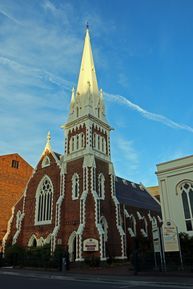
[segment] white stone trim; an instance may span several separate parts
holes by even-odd
[[[80,180],[79,175],[76,173],[74,173],[71,180],[72,184],[72,200],[77,200],[79,198],[80,188],[80,182],[79,184]]]
[[[148,236],[148,224],[146,219],[145,216],[143,216],[141,221],[145,223],[144,224],[145,228],[141,228],[140,230],[143,236],[146,237]]]
[[[116,224],[118,231],[120,235],[121,241],[121,256],[120,256],[116,258],[125,259],[127,258],[126,253],[126,236],[124,231],[122,227],[122,225],[120,221],[120,204],[116,196],[115,189],[115,179],[114,175],[111,174],[110,176],[111,184],[111,196],[115,206],[116,220]],[[112,167],[112,164],[111,165]]]
[[[7,227],[7,231],[2,240],[2,244],[3,252],[4,254],[5,250],[6,242],[11,231],[11,228],[15,213],[15,207],[12,207],[12,214],[8,222]]]
[[[38,240],[36,236],[34,235],[36,234],[32,234],[28,242],[28,246],[27,244],[28,247],[32,247],[33,245],[34,240],[36,240],[36,244],[38,244]]]
[[[76,231],[73,231],[69,237],[68,242],[68,248],[69,258],[71,262],[74,261],[73,259],[74,247],[74,240],[76,237]],[[76,253],[77,251],[77,241],[76,243]],[[75,261],[76,261],[76,256],[74,256]]]
[[[136,235],[136,219],[134,215],[133,214],[129,214],[127,210],[125,208],[124,210],[124,214],[128,220],[129,218],[131,223],[132,220],[134,227],[134,228],[128,226],[128,231],[131,237],[137,236]]]
[[[140,213],[141,212],[137,211],[137,216],[140,221],[141,219],[142,221],[143,217]]]
[[[65,174],[64,174],[66,171],[66,164],[63,164],[63,166],[60,175],[60,195],[56,203],[55,221],[55,226],[53,231],[51,235],[51,252],[53,252],[55,251],[56,243],[56,238],[60,229],[61,223],[61,207],[64,199],[65,193]]]
[[[50,158],[46,155],[43,159],[41,164],[42,168],[50,166]]]
[[[17,241],[17,239],[20,233],[21,229],[22,221],[24,217],[25,214],[20,212],[20,216],[19,216],[17,220],[16,218],[17,223],[16,225],[16,229],[17,229],[13,237],[12,244],[12,245],[16,243]]]

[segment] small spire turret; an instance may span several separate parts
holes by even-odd
[[[44,153],[47,149],[49,151],[53,150],[51,148],[50,139],[51,141],[51,136],[50,131],[48,131],[47,138],[46,147],[45,145]]]

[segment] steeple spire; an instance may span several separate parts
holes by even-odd
[[[83,51],[82,58],[79,75],[77,89],[73,89],[72,92],[68,122],[70,122],[80,117],[85,116],[91,115],[107,123],[105,115],[104,103],[102,91],[99,91],[96,74],[92,51],[90,38],[89,31],[88,22],[86,28],[86,32]]]
[[[86,26],[86,33],[83,51],[82,58],[82,59],[79,76],[77,89],[77,93],[79,93],[80,97],[81,98],[82,98],[87,94],[88,90],[88,84],[89,82],[90,93],[94,96],[99,94],[97,79],[95,69],[90,39],[88,24]]]

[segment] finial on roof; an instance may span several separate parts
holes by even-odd
[[[87,20],[86,25],[86,29],[89,30],[89,25]]]
[[[50,151],[51,149],[51,143],[50,145],[51,136],[50,131],[48,131],[47,138],[46,147],[45,145],[45,150],[43,151],[48,150]]]

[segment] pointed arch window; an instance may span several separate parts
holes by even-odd
[[[36,194],[36,205],[35,224],[39,225],[44,224],[50,224],[51,222],[51,218],[53,194],[53,186],[51,181],[49,177],[47,176],[45,176],[41,181],[38,187]]]
[[[81,147],[84,148],[84,134],[82,132],[81,137]]]
[[[98,150],[100,150],[100,136],[98,134]]]
[[[96,134],[94,132],[93,137],[93,148],[97,147],[96,146]]]
[[[76,148],[78,151],[79,147],[79,135],[77,135],[76,138]]]
[[[28,247],[37,247],[37,239],[35,235],[33,234],[30,238],[28,242]]]
[[[178,187],[179,192],[181,193],[181,197],[183,206],[185,220],[186,226],[187,231],[193,231],[193,182],[188,180],[184,182]]]
[[[106,242],[108,238],[108,224],[106,219],[103,215],[102,217],[101,215],[100,222],[104,232],[104,241]]]
[[[102,136],[102,152],[104,152],[104,138]]]
[[[103,174],[101,172],[98,177],[98,195],[100,199],[104,199],[105,197],[105,178]]]
[[[50,158],[47,156],[45,156],[42,162],[42,168],[45,167],[49,166],[50,164]]]
[[[75,200],[79,198],[79,186],[80,188],[79,181],[79,175],[76,173],[75,173],[72,178],[72,199]]]
[[[72,153],[74,150],[74,137],[72,137],[72,141],[71,146],[72,144],[71,149]]]

